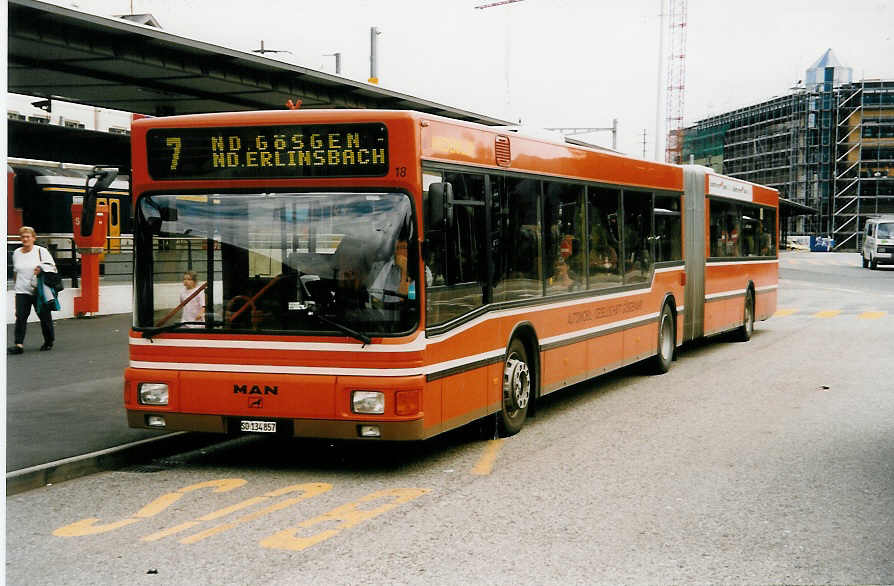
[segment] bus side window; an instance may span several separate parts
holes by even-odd
[[[544,213],[546,230],[544,234],[545,246],[545,259],[544,263],[547,293],[551,294],[584,289],[586,285],[585,242],[583,238],[584,214],[583,196],[584,192],[583,186],[551,181],[544,183]]]
[[[762,208],[761,224],[762,228],[762,232],[759,239],[759,254],[762,256],[774,256],[777,254],[776,247],[776,214],[775,210],[767,208]]]
[[[620,231],[618,221],[620,201],[620,190],[597,187],[587,187],[589,241],[588,252],[589,289],[595,289],[615,286],[621,284],[620,259],[621,252]]]
[[[645,282],[650,279],[653,255],[650,244],[652,240],[652,192],[624,191],[623,194],[625,276],[624,280],[625,284]]]
[[[656,262],[682,260],[682,237],[681,233],[682,223],[680,200],[680,196],[665,196],[655,195],[654,215],[655,233],[654,240],[656,245],[655,258]]]
[[[480,206],[455,204],[453,208],[453,224],[426,227],[425,240],[426,265],[432,274],[432,285],[427,289],[426,302],[427,326],[438,325],[483,306],[487,270],[485,262],[489,250],[485,242],[485,179],[483,175],[445,172],[443,181],[452,184],[454,200],[480,202]]]
[[[739,212],[736,205],[732,203],[712,199],[709,203],[710,209],[710,257],[736,257],[741,256],[740,231],[741,230]]]
[[[541,267],[542,218],[540,216],[540,199],[541,181],[534,179],[505,178],[503,184],[505,188],[499,195],[501,205],[498,213],[499,221],[495,221],[494,235],[501,243],[492,252],[500,258],[495,267],[494,284],[494,301],[498,302],[542,296],[543,290]]]
[[[742,256],[757,256],[759,253],[761,227],[758,215],[759,211],[756,206],[748,205],[740,205],[741,217],[741,227],[742,231],[741,242],[741,252]]]

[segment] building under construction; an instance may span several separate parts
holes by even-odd
[[[841,65],[830,49],[806,73],[805,79],[784,96],[702,120],[683,130],[683,160],[709,166],[724,174],[777,188],[783,197],[816,210],[817,214],[792,217],[787,227],[790,234],[832,236],[837,250],[857,250],[861,245],[865,218],[894,211],[894,80],[852,80],[852,70]]]

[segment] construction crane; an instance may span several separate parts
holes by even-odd
[[[667,23],[669,38],[667,57],[665,120],[667,133],[667,139],[665,151],[665,161],[671,163],[682,163],[682,136],[685,96],[685,69],[687,22],[687,0],[667,0]]]

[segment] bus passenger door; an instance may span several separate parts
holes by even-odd
[[[452,195],[447,203],[450,213],[425,227],[425,264],[433,276],[426,290],[426,327],[439,329],[452,323],[461,325],[463,317],[481,308],[485,302],[487,290],[487,259],[485,195],[486,191],[484,174],[443,172],[442,181],[451,186]],[[445,378],[442,388],[442,421],[450,427],[481,416],[486,402],[486,368],[478,366]],[[495,341],[474,328],[458,334],[441,344],[437,344],[438,354],[434,359],[440,362],[469,359],[493,349]],[[432,171],[428,176],[438,179]]]

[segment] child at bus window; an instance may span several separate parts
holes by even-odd
[[[204,297],[201,292],[190,299],[183,307],[181,321],[185,323],[204,321]],[[197,291],[197,274],[193,271],[186,271],[183,276],[183,282],[184,288],[180,295],[180,302],[182,303]]]

